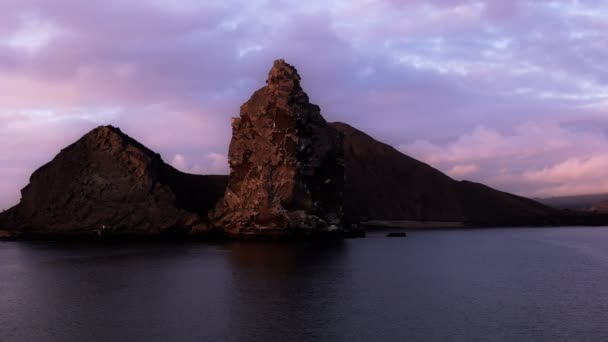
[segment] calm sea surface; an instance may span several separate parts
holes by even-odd
[[[608,228],[549,228],[545,229],[511,229],[410,232],[408,238],[385,238],[384,233],[371,233],[364,239],[320,243],[130,244],[0,243],[0,341],[407,341],[608,341]]]

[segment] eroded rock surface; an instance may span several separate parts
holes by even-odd
[[[64,149],[50,162],[33,173],[29,184],[22,191],[22,198],[19,204],[2,215],[1,229],[6,229],[20,236],[43,234],[48,235],[127,235],[204,232],[208,231],[207,213],[222,195],[226,180],[223,176],[198,176],[181,173],[163,162],[160,156],[112,126],[103,126],[95,129],[70,146]]]
[[[309,103],[309,98],[300,86],[300,77],[296,69],[282,60],[277,60],[270,71],[266,86],[255,92],[249,100],[241,106],[240,117],[233,119],[232,125],[233,133],[229,151],[230,175],[227,190],[213,215],[215,222],[231,235],[245,236],[302,235],[333,232],[337,234],[347,232],[343,221],[342,198],[344,183],[343,150],[341,136],[336,130],[329,126],[321,115],[319,106]]]

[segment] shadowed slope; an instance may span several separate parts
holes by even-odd
[[[495,190],[484,185],[466,181],[458,182],[426,164],[407,156],[390,146],[375,140],[366,134],[344,123],[332,123],[331,125],[344,134],[346,186],[345,191],[345,210],[348,216],[358,220],[401,220],[424,221],[447,221],[478,225],[508,225],[545,224],[557,221],[569,221],[569,215],[526,198]]]
[[[181,173],[163,162],[160,156],[112,126],[102,126],[93,130],[71,145],[61,151],[52,161],[35,171],[30,178],[30,183],[23,189],[21,202],[4,216],[4,226],[18,235],[53,234],[88,234],[92,233],[108,235],[135,234],[188,233],[192,230],[204,230],[207,212],[221,195],[225,186],[225,176],[198,176]]]
[[[397,220],[402,219],[421,220],[464,221],[464,215],[462,208],[458,205],[458,196],[452,180],[433,168],[412,158],[402,154],[390,146],[376,141],[366,134],[344,123],[329,124],[344,134],[345,166],[346,179],[344,207],[347,215],[356,219],[374,219]]]

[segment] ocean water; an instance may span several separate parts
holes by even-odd
[[[386,341],[608,341],[608,228],[532,228],[527,229],[496,229],[410,232],[407,238],[385,238],[386,232],[371,232],[367,238],[342,241],[291,243],[167,244],[141,243],[137,244],[36,243],[0,242],[0,341]]]

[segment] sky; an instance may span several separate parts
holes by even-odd
[[[608,192],[608,49],[608,0],[485,0],[350,0],[346,1],[162,0],[117,0],[95,1],[69,0],[0,0],[0,209],[15,205],[32,172],[53,158],[62,149],[98,125],[112,124],[160,154],[164,160],[185,172],[227,174],[227,151],[231,133],[230,118],[238,116],[239,108],[257,88],[262,87],[274,59],[282,58],[297,67],[312,102],[320,105],[327,121],[344,121],[407,154],[428,163],[455,178],[482,182],[498,189],[532,197]]]

